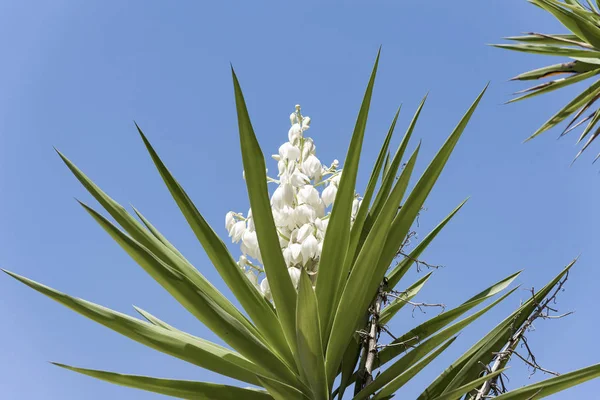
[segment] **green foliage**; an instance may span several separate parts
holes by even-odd
[[[420,105],[395,155],[391,157],[389,147],[398,116],[394,117],[371,175],[362,205],[353,224],[350,219],[360,156],[379,58],[378,54],[360,109],[325,239],[318,277],[315,288],[306,272],[302,270],[297,291],[290,278],[280,249],[267,189],[264,158],[253,129],[237,77],[233,74],[241,150],[248,192],[260,248],[273,296],[273,305],[249,282],[223,243],[167,168],[138,126],[139,133],[160,175],[209,258],[243,309],[239,310],[176,250],[174,246],[138,210],[133,210],[142,223],[106,194],[69,160],[59,153],[70,170],[122,229],[87,205],[81,204],[91,216],[134,260],[192,314],[218,336],[230,349],[180,331],[144,310],[136,308],[144,319],[137,319],[70,296],[8,271],[11,276],[44,295],[105,326],[147,346],[230,378],[259,387],[245,388],[211,383],[163,379],[56,365],[116,384],[186,399],[277,399],[328,400],[336,397],[341,398],[347,387],[358,379],[357,364],[361,341],[356,332],[365,326],[370,305],[382,290],[394,290],[417,258],[463,206],[464,201],[394,268],[390,268],[419,212],[446,164],[485,91],[478,95],[410,192],[407,188],[418,156],[418,145],[400,173],[400,165],[424,103]],[[478,311],[457,322],[458,318],[508,288],[517,276],[517,272],[482,291],[455,308],[448,310],[401,335],[379,353],[374,366],[383,372],[355,395],[355,399],[388,399],[447,349],[464,328],[513,293],[514,288]],[[500,373],[503,369],[486,374],[484,367],[534,310],[539,300],[545,297],[572,265],[564,271],[451,365],[424,392],[419,399],[459,399]],[[597,365],[504,394],[507,399],[541,398],[598,376],[600,369]],[[397,300],[384,304],[380,323],[385,324],[428,283],[431,273],[409,286]],[[533,39],[529,46],[547,46]]]
[[[589,1],[584,2],[577,0],[530,0],[531,3],[553,15],[572,34],[554,34],[530,33],[524,36],[506,37],[515,44],[499,44],[494,46],[511,50],[543,55],[569,57],[570,61],[541,68],[520,74],[511,79],[525,81],[552,78],[545,82],[515,93],[519,96],[509,101],[509,103],[515,102],[561,89],[579,82],[593,80],[583,91],[552,116],[527,139],[531,139],[569,119],[560,136],[563,136],[579,127],[584,127],[576,143],[587,139],[573,161],[581,155],[600,134],[600,109],[593,106],[600,97],[600,81],[595,78],[600,72],[600,14],[596,5]],[[593,162],[600,158],[599,153]]]

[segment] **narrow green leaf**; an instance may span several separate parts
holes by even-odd
[[[324,353],[322,345],[321,333],[316,296],[310,279],[306,271],[302,270],[299,283],[296,317],[298,352],[298,356],[302,370],[312,390],[315,399],[321,399],[325,400],[329,399],[329,392],[326,374],[325,375]]]
[[[177,331],[177,329],[163,321],[158,318],[150,313],[138,307],[134,306],[133,306],[136,311],[144,318],[149,322],[155,325],[168,330],[173,330]],[[183,334],[184,332],[179,331]]]
[[[393,289],[412,265],[419,258],[422,253],[429,245],[446,225],[466,203],[468,199],[466,199],[461,203],[432,230],[408,255],[387,275],[388,288]]]
[[[578,74],[588,72],[592,70],[600,68],[598,65],[585,63],[578,61],[572,61],[572,62],[556,64],[522,73],[511,79],[512,80],[532,80],[545,78],[566,73],[576,73]]]
[[[265,271],[271,290],[278,317],[286,339],[292,352],[297,348],[296,340],[295,317],[297,295],[289,274],[280,246],[277,231],[274,223],[267,185],[266,167],[263,154],[254,132],[239,82],[232,67],[232,73],[237,113],[240,143],[246,183],[261,254]]]
[[[256,374],[264,374],[274,377],[271,373],[252,363],[238,353],[200,338],[195,338],[177,331],[171,331],[151,324],[81,299],[69,296],[56,290],[11,272],[3,270],[7,274],[35,290],[45,295],[80,314],[98,323],[146,346],[223,375],[252,384],[259,385]],[[88,337],[81,339],[87,341]]]
[[[228,344],[250,360],[255,363],[273,371],[279,377],[288,382],[297,382],[295,374],[290,370],[291,366],[287,365],[259,340],[256,336],[230,315],[224,312],[207,294],[200,290],[183,275],[169,267],[137,242],[119,230],[105,218],[89,207],[81,203],[88,212],[126,252],[192,314],[208,327],[213,332]]]
[[[295,367],[291,351],[283,334],[280,323],[273,309],[267,304],[267,300],[256,290],[232,257],[226,246],[206,221],[187,194],[162,161],[140,128],[138,126],[138,131],[156,167],[168,189],[209,258],[227,285],[254,322],[266,340],[269,346],[291,366]],[[255,220],[258,229],[258,219],[255,214]],[[287,268],[284,268],[288,280]]]
[[[392,395],[403,386],[436,358],[452,344],[456,338],[455,336],[447,341],[441,346],[429,355],[399,375],[389,383],[379,392],[373,397],[373,400],[379,400],[385,397]],[[360,394],[352,400],[361,400],[367,397],[361,397]]]
[[[258,377],[261,385],[267,390],[274,400],[308,400],[310,399],[298,390],[291,386],[285,384],[281,382],[263,377]]]
[[[507,40],[522,42],[527,43],[541,44],[560,45],[564,45],[566,41],[575,42],[580,41],[579,37],[575,35],[571,34],[545,34],[543,35],[535,33],[532,33],[528,35],[508,37],[504,38]],[[584,41],[582,44],[588,45]]]
[[[533,384],[507,392],[496,397],[499,400],[535,400],[543,398],[580,384],[592,379],[600,377],[600,363],[592,366],[568,373]]]
[[[129,375],[111,372],[73,367],[63,364],[57,363],[53,363],[54,365],[85,375],[111,383],[127,387],[143,390],[177,398],[199,400],[238,400],[242,399],[255,400],[268,400],[272,398],[269,394],[261,390],[249,388],[243,388],[232,386],[212,383],[181,380],[164,379],[137,375]]]
[[[159,230],[138,210],[132,206],[135,213],[142,222],[151,233],[163,244],[170,250],[184,260],[185,258],[179,251]]]
[[[522,100],[553,91],[562,88],[589,78],[599,74],[600,72],[600,68],[583,73],[574,75],[568,77],[559,79],[541,84],[525,90],[530,93],[524,95],[510,100],[508,103],[510,103]]]
[[[495,47],[528,53],[555,56],[570,57],[593,58],[600,58],[600,51],[584,50],[567,47],[563,47],[550,45],[526,44],[494,44],[493,46]]]
[[[398,311],[400,311],[407,303],[409,301],[416,296],[425,284],[430,277],[433,272],[430,272],[416,282],[404,291],[402,293],[399,297],[394,299],[388,306],[384,308],[380,315],[379,323],[384,325],[388,323]]]
[[[344,264],[339,261],[345,259],[350,239],[350,228],[352,205],[354,199],[356,182],[360,156],[371,100],[380,54],[379,49],[364,96],[344,164],[338,191],[333,206],[323,245],[319,268],[319,273],[316,285],[316,293],[318,301],[320,320],[322,324],[322,334],[323,344],[326,345],[329,339],[335,310],[339,301],[337,297],[340,281],[346,278],[340,275]]]

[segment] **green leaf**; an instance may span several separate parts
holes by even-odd
[[[132,206],[134,211],[138,217],[150,232],[155,237],[170,250],[184,260],[185,258],[173,244],[161,234],[149,220],[138,210]]]
[[[379,323],[384,325],[388,323],[398,311],[400,311],[407,303],[409,301],[416,296],[430,277],[433,272],[430,272],[416,282],[404,291],[387,306],[383,310],[380,315]]]
[[[373,268],[380,256],[382,247],[390,227],[390,223],[397,211],[406,187],[407,179],[399,179],[392,191],[382,211],[369,234],[358,256],[344,287],[337,311],[335,312],[331,335],[326,352],[326,366],[329,382],[332,382],[345,351],[359,322],[366,311],[369,303],[373,300],[376,288],[366,286],[364,282],[370,282],[371,276],[378,273]],[[415,163],[419,148],[417,148],[409,161],[407,170],[411,170]]]
[[[354,199],[356,182],[360,156],[371,100],[380,54],[379,49],[364,96],[344,164],[339,186],[333,206],[323,244],[323,248],[320,261],[318,278],[316,284],[316,293],[318,301],[320,320],[322,324],[322,336],[324,347],[328,342],[332,328],[334,313],[338,303],[338,288],[340,284],[346,277],[342,276],[343,262],[347,253],[350,240],[350,228],[352,205]]]
[[[237,113],[240,143],[246,183],[261,254],[265,271],[270,287],[280,323],[292,353],[297,347],[296,340],[295,317],[297,295],[289,274],[280,246],[277,231],[274,223],[267,185],[266,167],[264,157],[254,132],[239,82],[232,67],[232,73]]]
[[[600,68],[589,71],[585,73],[578,74],[565,78],[558,79],[553,81],[546,82],[544,83],[525,90],[521,92],[530,92],[524,95],[510,100],[506,103],[510,103],[522,100],[553,91],[562,88],[589,78],[596,75],[600,74]]]
[[[161,320],[155,316],[148,312],[138,307],[134,306],[132,307],[144,318],[149,322],[164,329],[178,331],[178,330],[172,326]],[[180,332],[184,334],[186,333],[184,332],[179,331]]]
[[[415,364],[399,375],[389,383],[379,392],[373,397],[373,400],[379,400],[385,397],[390,396],[393,394],[403,386],[436,358],[453,343],[456,337],[453,337],[429,355],[422,360]],[[352,400],[361,400],[367,397],[360,394]]]
[[[422,341],[449,324],[456,319],[465,313],[508,287],[521,272],[520,271],[503,279],[472,297],[456,308],[446,311],[428,320],[411,330],[400,336],[391,342],[391,346],[384,348],[379,354],[380,365],[385,363],[400,354],[405,350],[405,346],[397,346],[396,344],[414,340],[415,342]]]
[[[600,363],[592,366],[568,373],[533,384],[507,392],[496,397],[499,400],[535,400],[543,398],[580,384],[592,379],[600,377]]]
[[[228,344],[250,360],[255,363],[273,371],[277,376],[286,381],[297,383],[297,379],[290,366],[286,364],[264,345],[262,341],[235,319],[221,309],[211,297],[198,288],[183,275],[172,269],[137,242],[119,230],[105,218],[92,209],[82,203],[82,205],[90,214],[124,250],[193,315],[203,323],[213,332]]]
[[[484,383],[488,379],[490,379],[505,372],[509,368],[504,368],[489,374],[489,375],[476,379],[456,389],[449,392],[445,393],[437,397],[433,400],[456,400],[460,398],[465,394]]]
[[[267,301],[254,287],[232,257],[226,246],[206,221],[187,194],[162,161],[140,128],[138,126],[138,131],[156,167],[168,189],[209,258],[227,285],[254,322],[270,347],[291,366],[295,367],[291,351],[283,334],[279,320]],[[258,222],[257,215],[254,215],[256,224]],[[286,275],[289,279],[286,268],[284,268]]]
[[[242,356],[235,352],[200,338],[196,338],[178,331],[173,331],[165,329],[81,299],[69,296],[56,290],[11,272],[2,270],[6,273],[26,285],[84,316],[146,346],[223,375],[252,384],[259,385],[256,374],[264,374],[273,377],[270,372],[252,363]],[[83,342],[88,342],[90,338],[82,338]]]
[[[258,377],[261,383],[261,386],[263,386],[275,400],[309,400],[309,398],[295,388],[278,381],[270,379],[263,377]]]
[[[221,293],[197,270],[186,260],[172,251],[146,229],[118,203],[105,193],[78,168],[60,152],[56,150],[63,161],[75,176],[89,192],[115,220],[135,240],[145,247],[171,268],[176,270],[187,277],[201,290],[213,299],[220,307],[254,333],[259,336],[258,332],[251,322]]]
[[[529,140],[548,130],[561,122],[576,111],[592,100],[595,100],[600,93],[600,80],[598,80],[576,97],[546,122],[533,134],[526,140]]]
[[[532,80],[546,78],[552,76],[568,73],[578,74],[583,73],[600,68],[599,66],[578,61],[572,61],[574,62],[556,64],[522,73],[511,79],[512,80]]]
[[[316,296],[309,277],[305,270],[301,270],[301,274],[299,282],[296,317],[298,352],[298,358],[304,374],[312,390],[315,399],[321,399],[325,400],[329,399],[329,392],[326,374],[325,375],[324,353],[322,345],[321,333]]]
[[[202,400],[238,400],[242,399],[255,400],[268,400],[272,398],[269,394],[261,390],[249,388],[243,388],[232,386],[212,383],[181,380],[164,379],[137,375],[129,375],[97,370],[80,368],[70,366],[58,363],[53,363],[54,365],[85,375],[111,383],[127,387],[144,390],[168,396],[185,399]]]
[[[422,253],[429,245],[446,225],[464,205],[468,199],[466,199],[460,204],[447,216],[413,249],[409,255],[402,260],[387,276],[388,288],[393,289],[412,265],[419,258]]]
[[[507,40],[522,42],[527,43],[542,44],[559,45],[563,45],[569,42],[575,42],[580,41],[579,37],[575,35],[571,34],[547,34],[543,35],[536,33],[532,33],[528,35],[508,37],[504,38]],[[587,43],[583,43],[581,44],[587,45]]]
[[[528,53],[555,56],[569,57],[574,58],[574,57],[589,58],[600,58],[600,51],[583,50],[572,48],[549,45],[527,44],[494,44],[493,46],[495,47]]]

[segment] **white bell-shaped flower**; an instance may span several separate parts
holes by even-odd
[[[311,178],[315,178],[315,175],[319,175],[321,170],[321,164],[317,157],[311,154],[304,161],[302,165],[304,173]]]
[[[301,204],[295,208],[293,216],[294,216],[294,221],[296,225],[300,226],[305,224],[314,222],[316,215],[314,208],[307,204]]]
[[[232,239],[232,242],[235,243],[239,242],[246,229],[246,222],[244,221],[238,221],[233,225],[229,231],[229,235]]]
[[[319,194],[317,190],[311,185],[304,185],[298,192],[298,199],[300,203],[304,203],[308,204],[313,207],[317,206],[319,204],[320,200]]]
[[[256,232],[247,230],[243,233],[242,239],[243,249],[246,250],[245,252],[252,257],[258,259],[260,253],[258,241]]]
[[[234,224],[235,224],[234,213],[231,211],[227,213],[225,219],[225,225],[227,230],[230,231]]]
[[[321,197],[323,201],[327,207],[334,203],[337,192],[337,186],[331,183],[322,191]]]
[[[311,233],[304,241],[301,246],[302,259],[304,264],[305,264],[316,256],[318,251],[318,241]]]
[[[294,286],[297,290],[299,282],[301,273],[300,269],[295,267],[289,267],[288,270],[289,275]]]
[[[271,291],[267,278],[265,278],[261,281],[260,286],[260,290],[264,297],[268,300],[272,300],[272,296]]]
[[[356,198],[353,200],[352,207],[352,217],[355,218],[357,214],[359,209],[362,202],[363,201],[358,198]]]
[[[302,149],[302,155],[303,159],[305,159],[310,155],[314,155],[316,152],[316,147],[314,144],[313,140],[310,138],[306,138],[303,144]]]
[[[282,209],[285,206],[292,206],[294,198],[294,193],[292,185],[287,183],[281,185],[277,188],[273,194],[272,199],[272,206],[278,209]]]
[[[252,284],[257,288],[259,287],[258,282],[258,276],[251,270],[245,272],[245,275]]]
[[[242,254],[239,258],[237,263],[240,268],[245,269],[248,264],[248,260],[246,256]]]
[[[290,253],[290,259],[292,264],[298,264],[302,262],[302,245],[298,243],[293,243],[289,245]]]
[[[300,149],[297,147],[288,142],[287,142],[280,146],[279,150],[279,154],[282,160],[288,160],[295,161],[299,159],[300,157]]]
[[[311,235],[314,229],[312,224],[304,224],[297,230],[297,234],[295,240],[300,243],[301,243],[310,235]]]
[[[295,187],[301,187],[308,184],[311,180],[307,176],[297,169],[295,169],[290,177],[290,183]]]
[[[311,121],[311,118],[307,116],[303,118],[302,123],[302,129],[303,131],[309,129]]]
[[[292,144],[296,144],[299,140],[302,135],[302,130],[299,124],[294,122],[288,132],[288,138],[290,143]],[[294,117],[295,119],[295,114]]]

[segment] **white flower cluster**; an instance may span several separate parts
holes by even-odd
[[[278,179],[268,178],[268,182],[279,184],[271,198],[271,206],[281,248],[292,281],[297,288],[300,275],[300,268],[304,268],[314,281],[318,272],[320,257],[330,214],[326,209],[334,203],[342,171],[339,167],[339,161],[335,159],[329,167],[323,166],[316,156],[316,148],[312,138],[304,136],[304,132],[310,128],[310,118],[301,114],[298,104],[295,112],[290,115],[291,127],[288,133],[288,142],[281,145],[277,154],[272,156],[278,163]],[[228,212],[226,216],[226,227],[234,243],[241,242],[242,255],[237,263],[244,269],[246,276],[267,299],[272,300],[268,280],[260,276],[263,271],[260,252],[251,209],[245,218],[241,213]],[[352,211],[352,220],[354,220],[361,201],[358,195],[354,201]],[[321,192],[317,189],[325,187]]]

